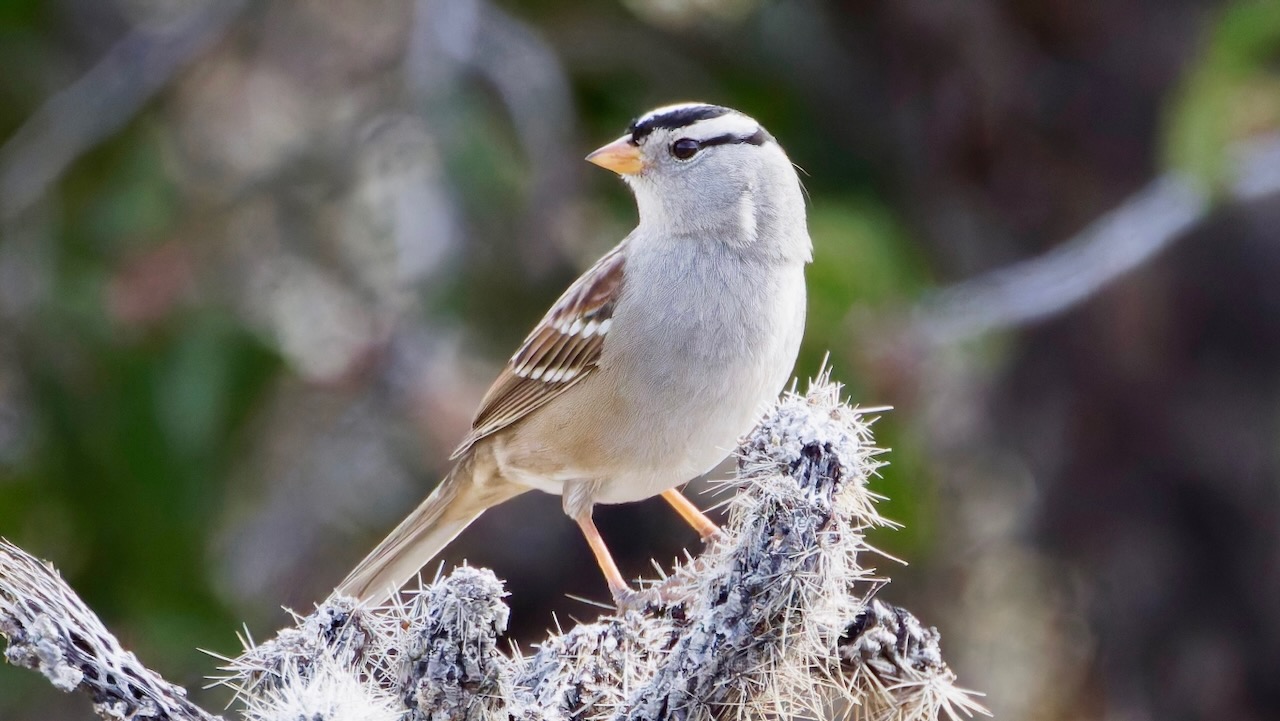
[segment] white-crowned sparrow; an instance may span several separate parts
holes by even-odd
[[[661,494],[705,537],[716,527],[673,487],[714,469],[780,392],[791,373],[803,332],[806,299],[804,269],[812,254],[800,181],[783,149],[754,119],[725,107],[692,102],[659,108],[637,119],[623,137],[586,156],[592,163],[619,173],[634,192],[639,210],[639,226],[568,288],[520,347],[483,399],[470,432],[454,454],[457,464],[429,497],[349,574],[337,591],[375,604],[388,598],[483,511],[532,488],[563,496],[564,511],[580,525],[617,599],[628,590],[592,520],[593,504],[630,502]]]

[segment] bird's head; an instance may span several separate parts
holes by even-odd
[[[586,160],[619,174],[635,192],[642,225],[656,226],[676,236],[695,235],[767,251],[774,242],[789,246],[772,250],[789,251],[803,236],[804,254],[808,253],[802,190],[794,167],[773,136],[753,118],[726,107],[702,103],[686,103],[660,107],[641,116],[631,124],[625,135],[588,155]]]

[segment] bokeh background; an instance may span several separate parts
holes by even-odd
[[[896,406],[877,426],[891,463],[878,483],[886,514],[906,525],[874,541],[911,565],[877,562],[895,581],[881,593],[937,626],[962,684],[985,691],[999,719],[1272,719],[1280,717],[1280,205],[1274,147],[1280,126],[1280,1],[1108,0],[628,0],[621,2],[438,0],[3,0],[0,20],[0,534],[55,564],[133,651],[213,707],[229,694],[198,689],[217,663],[196,648],[234,654],[241,622],[258,639],[287,622],[280,605],[307,610],[431,487],[498,367],[567,282],[631,229],[635,210],[621,182],[580,160],[650,106],[695,98],[735,106],[765,122],[805,172],[815,250],[807,340],[796,374],[812,375],[825,354],[857,403]],[[553,497],[531,494],[484,516],[445,556],[494,568],[510,587],[514,638],[527,647],[552,626],[600,612],[565,596],[607,597],[587,548]],[[698,542],[659,501],[598,511],[601,526],[629,575],[645,574]],[[32,672],[0,667],[0,719],[91,719],[83,699],[63,697]],[[1124,221],[1088,232],[1117,207]]]

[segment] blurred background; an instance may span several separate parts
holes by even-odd
[[[634,206],[621,182],[581,160],[649,107],[692,98],[730,105],[761,119],[805,171],[816,260],[809,273],[811,313],[797,376],[812,376],[825,352],[856,403],[896,406],[876,427],[891,464],[877,482],[885,514],[906,525],[873,541],[910,565],[875,561],[894,581],[881,594],[938,627],[961,684],[984,691],[999,719],[1272,719],[1280,717],[1280,113],[1280,0],[855,0],[630,0],[611,2],[441,0],[2,0],[0,22],[0,534],[53,563],[139,658],[218,708],[230,695],[198,688],[217,663],[196,648],[235,654],[240,623],[262,639],[323,596],[435,483],[490,379],[561,289],[634,225]],[[444,557],[490,567],[510,584],[513,636],[527,649],[551,626],[600,613],[565,594],[608,598],[586,545],[552,496],[530,494],[484,516]],[[698,541],[660,501],[598,510],[597,518],[628,576],[650,573]],[[91,719],[83,699],[63,697],[36,674],[0,666],[0,719]]]

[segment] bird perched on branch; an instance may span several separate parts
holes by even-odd
[[[385,601],[483,511],[533,488],[562,496],[564,512],[580,526],[619,604],[630,592],[591,518],[594,504],[630,502],[661,494],[706,539],[717,527],[674,487],[713,469],[776,398],[790,376],[803,333],[806,300],[804,270],[812,254],[800,181],[784,150],[756,120],[729,108],[693,102],[659,108],[636,119],[624,136],[586,156],[588,161],[619,174],[634,193],[640,217],[636,228],[570,286],[522,344],[482,400],[469,433],[454,454],[456,465],[437,488],[350,573],[337,590],[371,604]]]

